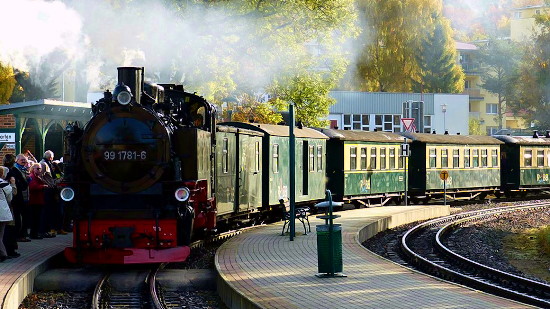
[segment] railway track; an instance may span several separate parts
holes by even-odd
[[[180,293],[170,291],[166,291],[158,281],[157,276],[168,264],[161,264],[157,267],[147,270],[139,269],[122,272],[108,272],[97,284],[92,297],[92,309],[119,308],[137,308],[141,309],[146,308],[156,309],[179,308],[186,307],[182,302]],[[190,246],[192,251],[210,245],[220,242],[253,228],[259,226],[251,226],[214,235],[210,237],[193,242]]]
[[[454,252],[445,244],[445,237],[449,235],[464,224],[482,220],[488,220],[501,214],[517,211],[524,212],[550,208],[550,202],[542,202],[516,206],[504,207],[467,212],[428,221],[418,225],[408,230],[401,239],[400,245],[404,260],[403,264],[409,264],[426,273],[451,281],[460,283],[477,289],[525,303],[541,307],[550,308],[550,285],[518,276],[513,274],[498,270],[469,259]]]

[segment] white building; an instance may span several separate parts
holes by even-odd
[[[468,135],[469,96],[464,94],[446,94],[392,93],[357,92],[353,91],[334,91],[329,94],[338,101],[330,109],[328,118],[331,122],[331,127],[347,130],[356,130],[401,132],[405,131],[401,118],[414,118],[414,124],[417,130],[421,132],[432,133],[434,129],[439,135],[447,131],[451,134]],[[412,115],[405,110],[408,106],[413,108]]]

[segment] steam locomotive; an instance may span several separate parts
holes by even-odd
[[[93,117],[82,129],[75,123],[66,128],[65,176],[60,198],[74,206],[74,227],[73,246],[65,249],[65,256],[71,262],[114,264],[150,263],[183,261],[188,257],[192,230],[213,228],[216,216],[213,193],[214,174],[215,120],[215,108],[202,97],[186,92],[181,85],[144,83],[144,69],[140,67],[119,67],[118,72],[118,83],[111,94],[107,89],[103,98],[92,105]]]

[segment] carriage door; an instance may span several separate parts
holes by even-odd
[[[239,140],[238,142],[240,151],[238,161],[239,161],[238,184],[238,203],[239,211],[243,211],[258,206],[257,203],[262,201],[260,195],[260,201],[256,200],[259,192],[261,181],[259,177],[259,164],[258,159],[260,143],[253,137],[248,135],[238,134]]]

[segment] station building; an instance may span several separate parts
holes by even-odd
[[[92,116],[91,107],[89,103],[74,102],[67,102],[46,99],[42,100],[22,102],[0,105],[0,159],[7,153],[16,154],[29,151],[32,154],[39,160],[41,159],[45,150],[52,150],[55,155],[55,159],[59,159],[64,153],[63,144],[63,132],[66,126],[70,123],[78,122],[81,126],[87,122]]]

